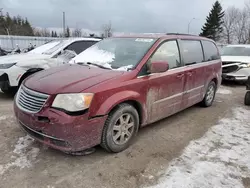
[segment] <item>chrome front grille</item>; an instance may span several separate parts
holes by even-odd
[[[37,92],[29,89],[23,86],[21,86],[18,91],[16,98],[16,103],[19,108],[24,111],[32,113],[36,113],[40,111],[44,105],[47,100],[49,96],[49,95]]]

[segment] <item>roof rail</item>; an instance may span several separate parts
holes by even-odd
[[[181,35],[194,36],[198,36],[196,35],[183,33],[166,33],[166,35]]]

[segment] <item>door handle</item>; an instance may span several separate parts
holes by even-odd
[[[194,74],[191,72],[187,72],[188,77],[189,76],[192,76]]]
[[[178,73],[177,78],[181,78],[185,75],[183,74],[179,74]]]

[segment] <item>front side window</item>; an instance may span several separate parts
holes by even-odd
[[[181,66],[181,64],[179,50],[178,46],[177,41],[173,40],[174,41],[168,41],[162,44],[156,51],[150,59],[150,62],[159,61],[164,61],[168,63],[169,65],[169,69],[171,69],[176,68]]]
[[[157,39],[147,38],[109,38],[101,41],[95,44],[81,53],[72,60],[71,63],[93,64],[97,65],[111,69],[114,69],[118,70],[125,71],[132,69],[137,66],[137,65],[151,47]]]
[[[182,53],[185,65],[189,65],[203,62],[204,61],[203,52],[201,44],[201,42],[197,40],[181,40],[182,48]]]

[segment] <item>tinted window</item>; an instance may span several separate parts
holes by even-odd
[[[75,42],[71,44],[67,47],[66,48],[67,50],[71,50],[77,52],[75,53],[79,54],[88,48],[98,42],[96,41],[79,41]]]
[[[151,58],[150,62],[157,61],[165,61],[169,63],[169,68],[171,69],[176,68],[181,66],[180,59],[179,50],[178,45],[176,41],[167,41],[158,48]]]
[[[200,41],[190,40],[182,40],[182,51],[184,62],[186,65],[191,64],[199,63],[203,62],[203,52],[202,48],[201,43]]]
[[[205,57],[205,61],[210,61],[214,60],[219,59],[218,51],[214,43],[213,43],[209,41],[202,41],[202,43],[204,51]]]

